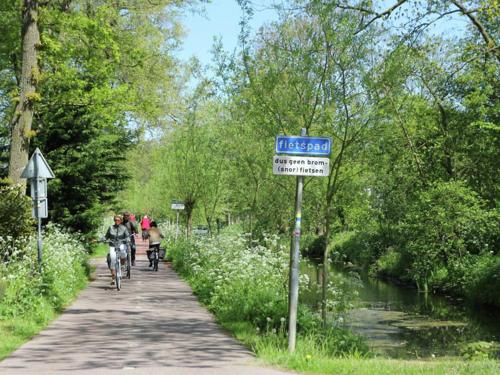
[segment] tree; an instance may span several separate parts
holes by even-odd
[[[11,125],[12,131],[10,147],[9,178],[15,183],[25,186],[26,182],[20,176],[28,161],[29,147],[29,141],[33,134],[31,132],[33,116],[33,109],[34,103],[40,100],[40,94],[36,92],[36,85],[39,78],[39,71],[37,57],[37,49],[40,45],[40,37],[38,27],[38,0],[24,0],[22,6],[22,25],[21,29],[22,47],[22,56],[21,71],[19,79],[19,95],[15,112],[11,121]]]
[[[43,30],[40,54],[39,101],[33,127],[36,136],[31,143],[42,148],[57,177],[49,186],[50,199],[49,216],[75,229],[90,233],[98,227],[100,214],[107,207],[117,208],[115,203],[116,193],[123,188],[128,172],[123,164],[126,153],[136,140],[138,132],[147,127],[157,127],[164,122],[163,108],[168,107],[164,98],[176,97],[177,88],[170,48],[180,35],[175,18],[170,12],[167,1],[141,6],[136,2],[122,2],[112,5],[83,1],[49,3],[40,14],[39,22]],[[166,27],[159,20],[166,21],[171,16],[173,27]]]
[[[380,19],[388,19],[394,15],[399,16],[407,26],[408,33],[405,38],[414,34],[418,34],[435,23],[454,14],[459,14],[466,18],[484,41],[485,50],[494,56],[500,62],[500,49],[496,42],[498,35],[498,16],[500,13],[500,7],[498,3],[494,1],[476,0],[463,0],[465,1],[451,0],[444,1],[438,0],[425,0],[426,6],[417,0],[396,0],[386,8],[378,10],[374,7],[372,1],[363,0],[353,1],[346,0],[339,2],[328,2],[330,7],[351,10],[359,12],[365,16],[359,24],[358,33],[368,28],[371,24]],[[496,20],[491,23],[496,17]]]
[[[321,212],[317,225],[325,237],[323,252],[323,318],[326,325],[326,308],[328,276],[329,242],[332,233],[345,225],[345,215],[343,208],[348,203],[341,201],[340,193],[349,174],[347,164],[354,163],[365,141],[364,134],[372,122],[368,90],[366,83],[373,53],[368,42],[371,34],[355,35],[355,31],[359,21],[351,11],[331,13],[329,8],[315,1],[300,8],[301,2],[292,2],[299,11],[295,12],[283,8],[281,22],[261,30],[253,45],[245,46],[243,60],[247,77],[250,100],[246,100],[244,105],[254,106],[254,115],[259,117],[258,125],[266,127],[258,132],[267,132],[270,140],[279,132],[287,134],[299,134],[301,128],[306,128],[308,135],[332,136],[334,144],[329,177],[317,182],[306,181],[305,197],[310,189],[317,192],[311,196],[317,199],[308,204]],[[344,223],[336,226],[337,221]],[[278,184],[274,183],[275,190]]]

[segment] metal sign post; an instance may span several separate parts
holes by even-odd
[[[38,252],[37,256],[38,260],[39,272],[42,273],[42,238],[41,219],[48,217],[47,183],[47,178],[55,178],[55,176],[39,149],[37,147],[21,175],[22,178],[28,179],[30,186],[30,190],[33,203],[32,210],[32,216],[38,220],[37,227],[38,227],[37,246]]]
[[[177,240],[179,231],[179,212],[177,209],[176,214],[176,229],[175,240]]]
[[[329,158],[311,157],[312,156],[329,156],[331,151],[331,139],[323,137],[307,137],[307,130],[302,128],[300,137],[294,136],[277,136],[275,142],[275,150],[277,154],[281,154],[302,155],[303,156],[274,156],[273,161],[273,174],[282,175],[296,175],[295,220],[294,230],[291,241],[290,254],[289,293],[289,317],[288,348],[289,352],[294,352],[296,344],[296,332],[299,285],[299,258],[301,227],[301,207],[303,191],[304,176],[329,176]]]
[[[173,202],[172,200],[171,208],[174,210],[176,210],[176,231],[175,240],[177,240],[179,231],[179,212],[180,210],[184,210],[185,208],[184,202],[176,200],[174,200]]]
[[[296,338],[296,327],[298,303],[299,277],[299,256],[301,227],[301,208],[303,188],[303,184],[304,176],[298,175],[296,183],[295,212],[295,224],[291,242],[290,257],[289,288],[289,324],[288,347],[289,352],[293,352],[295,350]],[[301,132],[301,136],[306,136],[306,129],[302,128]]]

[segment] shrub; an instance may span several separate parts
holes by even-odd
[[[463,347],[461,351],[461,355],[466,359],[471,360],[482,360],[495,357],[493,355],[494,347],[493,343],[486,342],[482,341],[479,341],[468,344]]]
[[[31,216],[31,200],[19,186],[9,185],[0,185],[0,234],[1,238],[0,243],[0,260],[7,260],[15,249],[13,248],[22,249],[26,244],[25,239],[34,232],[34,221]]]
[[[378,247],[376,244],[376,236],[369,232],[345,231],[347,232],[341,232],[333,236],[330,244],[331,250],[330,254],[332,255],[334,261],[346,263],[351,262],[361,267],[366,269],[373,263],[376,258],[376,250]]]
[[[418,198],[410,208],[401,226],[401,231],[406,240],[405,253],[409,260],[409,275],[421,289],[434,288],[440,288],[445,283],[449,289],[461,290],[468,281],[455,280],[448,277],[444,279],[441,269],[448,269],[454,261],[461,262],[470,255],[477,255],[494,246],[495,231],[494,224],[491,220],[491,213],[483,207],[482,203],[475,193],[459,182],[438,183],[421,193]]]
[[[391,247],[378,259],[370,270],[370,274],[376,275],[380,276],[399,277],[403,274],[402,263],[402,254],[398,251]]]
[[[498,292],[500,289],[500,254],[495,255],[491,254],[489,255],[491,256],[485,255],[479,258],[471,272],[471,279],[470,284],[467,285],[466,295],[470,298],[479,302],[500,307],[500,293]]]
[[[14,248],[11,257],[8,262],[0,263],[0,283],[4,292],[0,295],[0,315],[4,318],[12,318],[29,315],[38,322],[44,322],[52,315],[52,311],[60,309],[66,305],[86,283],[88,271],[85,265],[87,255],[85,250],[77,238],[55,226],[49,225],[44,233],[42,274],[38,273],[37,252],[37,239],[33,236],[29,238],[27,248]]]
[[[302,255],[311,258],[323,258],[324,249],[325,243],[325,236],[320,236],[304,235],[301,239],[302,246],[301,247],[301,251]]]

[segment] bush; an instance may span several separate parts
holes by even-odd
[[[301,239],[302,245],[303,243],[301,253],[305,256],[309,258],[323,259],[324,251],[326,240],[325,236],[304,236],[304,240]]]
[[[404,251],[409,260],[409,275],[421,289],[446,287],[451,290],[462,291],[468,280],[462,280],[462,272],[450,273],[447,278],[442,269],[450,271],[452,265],[470,260],[469,255],[480,255],[488,249],[495,249],[497,232],[496,223],[492,221],[492,213],[483,208],[483,204],[476,194],[461,183],[455,182],[438,183],[422,193],[410,208],[401,226],[401,232],[406,241],[406,245]],[[459,279],[453,279],[451,275],[458,275]]]
[[[29,315],[38,322],[45,322],[52,314],[53,310],[59,310],[69,303],[76,294],[86,283],[88,272],[86,265],[86,251],[76,237],[55,226],[49,225],[44,233],[42,274],[38,273],[37,252],[37,241],[34,236],[29,237],[27,249],[20,248],[15,249],[9,261],[0,264],[0,284],[3,291],[0,295],[0,316],[7,319]]]
[[[466,295],[471,299],[482,303],[489,304],[500,307],[500,293],[498,292],[500,289],[500,254],[495,255],[491,254],[490,256],[485,255],[477,261],[473,269],[470,270],[471,276],[471,280],[466,289]]]
[[[493,351],[494,351],[494,347],[493,343],[481,341],[471,343],[464,346],[461,351],[461,355],[468,360],[482,360],[490,358],[494,358]]]
[[[375,249],[376,249],[374,237],[371,233],[367,233],[351,231],[346,231],[334,235],[331,241],[330,248],[331,246],[331,254],[334,261],[345,263],[351,262],[365,269],[376,259]]]
[[[7,260],[15,249],[22,249],[26,244],[25,239],[34,232],[35,223],[31,216],[31,200],[19,186],[9,185],[0,185],[0,260]]]
[[[374,263],[370,270],[370,274],[377,276],[388,277],[399,277],[403,274],[402,259],[402,254],[398,251],[391,247]]]

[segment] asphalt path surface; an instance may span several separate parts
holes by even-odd
[[[96,277],[78,297],[76,301],[44,330],[0,363],[0,374],[32,374],[36,375],[51,374],[177,374],[181,375],[206,374],[278,375],[286,372],[264,367],[256,361],[251,352],[221,329],[215,322],[212,315],[199,303],[188,285],[181,280],[168,263],[161,262],[158,272],[152,272],[145,254],[147,244],[138,237],[137,241],[138,249],[137,260],[130,280],[124,280],[121,292],[110,284],[111,278],[104,259],[96,260]]]

